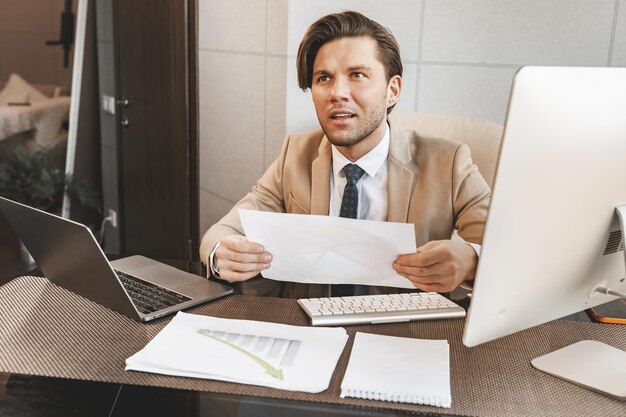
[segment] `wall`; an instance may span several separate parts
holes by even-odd
[[[301,37],[309,25],[325,14],[348,9],[357,10],[390,28],[400,43],[404,65],[403,92],[396,110],[455,114],[503,122],[512,78],[521,65],[626,66],[626,0],[528,0],[524,1],[500,0],[332,0],[201,0],[199,7],[200,154],[201,233],[228,211],[251,187],[277,155],[286,132],[316,128],[317,123],[309,93],[303,93],[296,85],[295,58]]]
[[[60,36],[60,27],[61,13],[64,8],[64,0],[0,0],[0,84],[7,80],[12,71],[18,73],[29,82],[41,84],[45,83],[70,86],[72,74],[71,65],[74,51],[71,51],[68,69],[63,67],[63,50],[61,46],[46,46],[45,42],[49,40],[58,40]],[[75,13],[77,1],[73,5]]]
[[[199,58],[200,198],[200,233],[202,233],[238,201],[260,176],[276,154],[272,148],[276,140],[280,141],[285,131],[287,51],[286,50],[288,0],[257,1],[251,0],[200,0],[199,5]]]

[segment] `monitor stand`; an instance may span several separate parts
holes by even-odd
[[[626,401],[626,352],[600,342],[588,340],[584,340],[570,345],[535,359],[531,361],[532,366],[544,372],[620,400]],[[620,220],[622,233],[622,245],[626,248],[626,206],[621,206],[616,208]],[[626,249],[624,252],[626,266]]]
[[[535,359],[531,361],[532,366],[544,372],[620,400],[626,400],[626,359],[626,352],[600,342],[588,340],[584,340],[570,345]]]

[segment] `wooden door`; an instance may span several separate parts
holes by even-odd
[[[195,2],[191,0],[116,0],[115,5],[115,44],[117,60],[118,101],[128,100],[128,105],[118,104],[120,125],[118,142],[120,175],[121,246],[124,255],[140,254],[151,257],[192,260],[196,255],[198,245],[197,156],[195,73]]]

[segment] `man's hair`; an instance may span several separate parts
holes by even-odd
[[[355,11],[348,11],[340,13],[332,14],[323,17],[311,25],[305,34],[300,44],[297,57],[297,67],[299,87],[305,91],[312,86],[313,66],[318,51],[326,43],[336,39],[348,37],[368,37],[376,41],[378,48],[378,58],[385,68],[387,83],[395,75],[402,76],[403,69],[400,54],[399,44],[389,30],[378,23]]]

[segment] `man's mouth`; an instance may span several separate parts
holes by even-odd
[[[355,117],[355,115],[350,113],[337,113],[335,114],[331,114],[330,118],[336,120],[348,119],[354,117]]]

